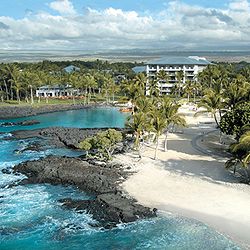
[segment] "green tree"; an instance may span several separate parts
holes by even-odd
[[[95,150],[101,159],[110,160],[112,159],[112,154],[113,154],[116,147],[117,143],[121,142],[123,139],[122,133],[113,129],[108,129],[108,130],[101,132],[97,133],[95,136],[87,138],[82,142],[79,144],[79,148],[80,148],[88,152],[90,150]]]
[[[164,150],[167,151],[167,143],[169,128],[171,126],[181,126],[185,127],[186,126],[186,122],[184,117],[178,113],[178,109],[180,108],[180,105],[174,102],[168,97],[164,97],[161,101],[160,108],[160,112],[164,117],[166,121],[165,135],[164,146]]]
[[[250,124],[250,103],[248,102],[244,102],[246,103],[241,103],[231,110],[228,110],[222,117],[220,123],[220,128],[223,133],[230,135],[235,135],[238,140],[244,131],[243,128],[248,125]]]
[[[178,89],[178,95],[180,99],[182,86],[184,82],[184,79],[185,75],[183,70],[179,70],[181,71],[177,71],[176,76],[176,81],[177,79],[176,85],[177,91]]]
[[[93,139],[90,138],[88,138],[83,141],[79,143],[79,148],[85,151],[86,153],[87,158],[89,154],[88,154],[90,149],[92,148],[91,140]]]
[[[156,77],[159,84],[160,83],[161,88],[160,91],[162,95],[162,85],[165,84],[169,83],[170,78],[168,74],[165,72],[167,71],[161,70],[157,73]]]
[[[149,115],[144,112],[137,112],[130,116],[129,118],[127,124],[126,122],[126,127],[132,130],[135,137],[135,141],[134,144],[135,148],[138,152],[139,157],[141,158],[141,140],[143,140],[143,136],[145,132],[146,130],[147,132],[149,125],[150,127]]]
[[[152,112],[151,117],[152,131],[155,132],[155,142],[156,144],[154,158],[155,160],[157,157],[157,152],[159,144],[159,138],[163,133],[166,128],[167,124],[167,122],[164,116],[159,110],[154,110],[156,111]]]
[[[206,109],[203,111],[199,111],[195,114],[196,116],[202,113],[211,113],[213,116],[218,127],[219,127],[219,122],[217,117],[217,113],[219,113],[219,117],[221,118],[221,114],[222,110],[224,107],[223,97],[221,94],[217,94],[216,92],[211,89],[209,89],[204,97],[203,97],[198,105],[198,107],[202,107]]]
[[[230,151],[232,154],[232,158],[228,160],[225,164],[226,169],[233,168],[234,174],[236,171],[238,166],[242,169],[244,170],[246,180],[249,182],[250,182],[250,173],[249,169],[250,159],[250,131],[248,131],[242,135],[239,140],[239,142],[235,143],[230,146]]]
[[[152,99],[154,97],[159,97],[160,91],[159,87],[159,83],[157,79],[155,78],[154,78],[150,80],[149,83],[149,93]]]

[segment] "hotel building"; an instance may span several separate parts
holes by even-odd
[[[182,86],[188,80],[194,81],[196,76],[200,72],[211,63],[203,57],[193,56],[187,57],[169,57],[151,61],[147,62],[145,67],[135,67],[134,70],[136,72],[146,72],[149,81],[155,78],[159,71],[164,70],[168,74],[169,78],[168,82],[164,81],[160,81],[159,83],[160,90],[162,95],[169,94],[174,86],[178,82],[177,77],[178,72],[182,71],[183,73]]]

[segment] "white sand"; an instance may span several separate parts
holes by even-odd
[[[154,145],[147,146],[144,151],[142,160],[139,160],[136,154],[119,155],[117,160],[128,163],[136,172],[128,180],[124,182],[123,186],[127,192],[138,200],[138,202],[146,206],[155,207],[161,211],[168,211],[199,220],[213,227],[217,230],[230,237],[246,249],[250,249],[250,186],[238,183],[237,179],[230,173],[224,169],[224,163],[225,159],[216,157],[207,156],[197,151],[192,147],[191,142],[192,138],[208,130],[214,129],[213,125],[198,125],[196,124],[212,121],[210,117],[203,117],[193,118],[193,112],[183,108],[181,112],[185,113],[189,124],[189,128],[183,129],[183,134],[178,133],[169,135],[169,150],[164,152],[163,147],[164,137],[161,138],[158,154],[158,160],[153,160],[154,152]]]

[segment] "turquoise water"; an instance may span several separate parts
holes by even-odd
[[[74,199],[87,199],[91,197],[71,186],[68,187],[36,184],[37,185],[8,186],[27,177],[23,175],[7,174],[2,173],[2,169],[7,169],[11,170],[14,165],[23,161],[40,158],[50,154],[59,155],[76,156],[81,153],[69,149],[48,147],[45,141],[36,139],[22,140],[4,140],[4,137],[11,137],[11,133],[0,134],[0,249],[3,250],[41,250],[63,250],[68,249],[75,250],[102,250],[111,249],[118,250],[141,249],[164,249],[168,250],[185,249],[191,250],[202,249],[220,250],[223,249],[240,249],[237,245],[222,235],[202,223],[170,214],[149,220],[143,220],[133,223],[120,225],[116,228],[112,230],[103,230],[92,226],[95,222],[88,213],[78,213],[73,210],[66,210],[58,203],[58,199],[70,197]],[[125,118],[114,109],[100,110],[95,110],[84,112],[77,111],[67,112],[61,112],[35,117],[44,122],[39,125],[54,126],[60,120],[64,126],[87,126],[92,127],[98,125],[102,128],[102,123],[96,115],[100,113],[103,114],[109,114],[109,120],[102,116],[104,123],[103,127],[110,126],[124,125]],[[21,150],[35,141],[45,146],[41,152],[27,151],[17,155],[14,150]],[[81,123],[72,117],[81,117]],[[93,124],[89,123],[92,119]],[[45,120],[49,117],[49,121]]]
[[[4,120],[0,120],[0,128],[0,132],[10,132],[16,130],[25,130],[42,128],[56,126],[68,127],[85,128],[91,128],[96,127],[94,128],[109,127],[124,127],[125,119],[126,121],[127,114],[122,113],[116,108],[109,107],[111,108],[94,108],[88,109],[74,110],[59,112],[45,114],[34,116],[12,119]],[[1,126],[1,123],[8,121],[9,122],[19,122],[26,120],[36,120],[40,122],[40,124],[36,124],[31,126],[17,126],[5,127]]]

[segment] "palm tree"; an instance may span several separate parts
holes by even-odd
[[[38,79],[36,74],[29,70],[26,70],[22,72],[21,76],[24,88],[25,86],[25,88],[26,93],[27,92],[29,88],[30,92],[30,97],[31,105],[35,104],[34,103],[33,87],[37,86]],[[28,100],[27,94],[26,95],[26,99]]]
[[[144,93],[146,89],[147,80],[147,76],[143,73],[140,73],[136,75],[133,79],[134,84],[139,88],[143,90]]]
[[[177,84],[178,94],[178,95],[180,99],[182,85],[184,81],[184,75],[185,77],[184,72],[185,71],[181,70],[177,72],[176,75]]]
[[[75,89],[78,89],[80,86],[80,77],[81,77],[79,73],[78,72],[75,72],[71,73],[68,77],[68,83],[70,83],[72,90],[71,92],[73,100],[73,105],[77,104],[75,102]]]
[[[113,78],[111,80],[110,78],[109,85],[109,90],[112,94],[112,100],[114,103],[115,99],[115,93],[119,92],[120,88],[119,87],[115,82]]]
[[[229,108],[233,108],[238,104],[245,101],[248,101],[248,94],[250,90],[250,83],[246,82],[244,78],[243,79],[241,75],[237,75],[235,79],[233,81],[226,89],[224,92],[224,95],[227,100],[227,105]]]
[[[223,96],[220,94],[216,94],[212,89],[208,90],[206,95],[203,98],[198,105],[198,107],[202,107],[206,109],[207,110],[196,112],[196,116],[202,113],[211,113],[213,116],[218,127],[219,127],[219,123],[217,118],[217,114],[218,112],[221,119],[221,114],[222,110],[224,107]]]
[[[164,146],[164,150],[167,151],[167,147],[168,131],[170,126],[176,126],[174,125],[181,126],[186,126],[186,123],[185,118],[178,113],[178,108],[179,110],[180,105],[174,102],[168,97],[164,97],[162,100],[161,104],[160,111],[163,115],[166,121],[165,136]]]
[[[149,118],[147,114],[143,112],[137,112],[130,116],[129,118],[127,124],[126,122],[126,127],[132,130],[134,134],[135,138],[135,144],[134,142],[135,147],[138,152],[140,159],[141,157],[141,150],[140,152],[141,147],[140,142],[146,130],[148,130],[149,122]]]
[[[158,81],[158,83],[160,83],[161,88],[160,92],[162,95],[162,84],[164,83],[168,83],[170,78],[168,74],[165,72],[167,71],[161,70],[157,73],[156,77]]]
[[[8,65],[6,65],[2,64],[0,68],[0,77],[1,75],[0,81],[1,79],[4,85],[4,89],[6,90],[1,89],[3,90],[1,91],[5,91],[5,94],[2,96],[5,96],[7,101],[9,101],[9,91],[7,83],[9,74],[11,71],[8,70]]]
[[[44,83],[48,86],[53,86],[53,84],[55,84],[56,79],[53,75],[49,73],[45,73],[43,76]],[[46,97],[46,103],[50,102],[49,101],[49,97],[48,95],[44,96]]]
[[[11,74],[11,79],[9,80],[11,83],[16,92],[16,96],[18,103],[19,105],[21,101],[20,96],[20,90],[22,89],[21,76],[21,72],[20,68],[15,65],[13,65],[11,71],[12,69]]]
[[[190,97],[194,91],[194,89],[193,82],[189,80],[188,79],[185,83],[184,88],[184,90],[187,95],[188,99],[188,104],[190,100]]]
[[[219,77],[220,75],[220,71],[217,65],[208,65],[203,71],[199,72],[198,76],[198,80],[203,87],[203,89],[212,88],[214,84]]]
[[[36,72],[36,86],[37,88],[43,85],[45,83],[46,75],[48,74],[43,71],[40,71],[40,70]],[[40,94],[38,97],[38,103],[40,103],[41,99]]]
[[[234,167],[233,168],[234,173],[236,172],[237,166],[239,166],[245,171],[245,175],[248,181],[250,181],[249,167],[250,161],[250,131],[247,131],[240,137],[239,142],[235,143],[230,146],[230,151],[232,154],[232,158],[227,161],[225,165],[226,169]]]
[[[155,144],[156,142],[154,158],[155,160],[157,157],[157,152],[159,144],[159,139],[160,135],[162,135],[167,125],[167,122],[163,114],[158,110],[154,110],[154,112],[152,112],[151,117],[152,131],[155,132]]]
[[[138,112],[150,113],[153,109],[153,104],[152,99],[149,98],[145,96],[140,96],[142,97],[138,97],[135,101],[135,111]]]
[[[160,90],[159,89],[159,84],[157,79],[151,79],[149,82],[149,91],[151,98],[155,97],[159,97]]]

